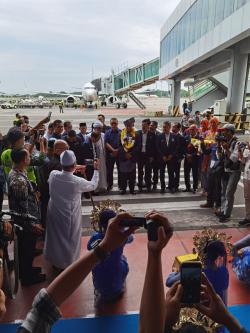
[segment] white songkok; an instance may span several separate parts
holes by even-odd
[[[103,123],[101,121],[97,120],[96,120],[93,125],[93,128],[102,127],[103,127]]]
[[[76,157],[73,151],[69,150],[67,150],[63,152],[60,156],[60,161],[61,165],[66,167],[74,165],[76,161]]]

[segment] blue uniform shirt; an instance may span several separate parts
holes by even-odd
[[[109,129],[105,134],[104,141],[105,139],[105,143],[107,143],[111,145],[114,149],[118,149],[119,147],[120,139],[120,135],[121,131],[122,130],[118,129],[115,131],[114,131],[111,129]]]
[[[125,280],[129,270],[129,268],[126,257],[123,255],[123,251],[125,244],[133,242],[133,236],[130,236],[127,241],[124,245],[119,247],[111,253],[109,257],[105,260],[97,264],[92,270],[92,274],[94,287],[96,291],[100,294],[102,300],[109,300],[123,292]],[[87,246],[88,251],[92,250],[92,244],[98,240],[104,239],[104,233],[96,232],[92,234]]]

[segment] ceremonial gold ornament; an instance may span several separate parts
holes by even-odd
[[[121,132],[121,142],[125,152],[128,152],[134,147],[136,135],[136,131],[133,127],[130,133],[127,133],[127,129],[125,127]]]
[[[179,320],[174,326],[172,331],[176,331],[186,324],[191,323],[198,326],[202,327],[209,333],[214,333],[222,325],[220,325],[216,323],[208,317],[200,313],[196,308],[193,308],[183,307],[180,312]]]
[[[193,235],[194,248],[195,246],[194,252],[198,254],[199,258],[203,265],[205,264],[207,258],[206,257],[206,252],[205,250],[208,244],[212,241],[220,241],[224,244],[227,254],[230,255],[232,254],[233,245],[230,241],[232,237],[223,232],[220,233],[213,229],[209,228],[205,228],[204,230],[200,232],[196,232],[194,236]]]
[[[109,209],[117,213],[117,214],[123,211],[125,211],[121,209],[121,205],[117,202],[109,199],[101,201],[98,205],[94,206],[96,207],[92,210],[90,217],[92,226],[93,226],[94,230],[98,231],[98,228],[100,220],[100,216],[103,211],[107,209]]]

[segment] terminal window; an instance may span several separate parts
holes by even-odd
[[[197,0],[187,11],[185,14],[165,37],[161,42],[161,50],[160,63],[161,67],[166,64],[208,32],[242,6],[249,0]]]

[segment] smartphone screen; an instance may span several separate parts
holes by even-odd
[[[201,282],[201,263],[199,262],[184,262],[181,266],[181,283],[183,287],[182,303],[189,304],[193,304],[198,303],[200,302]]]

